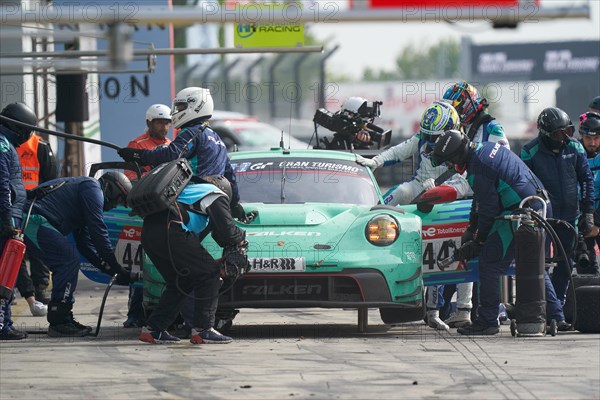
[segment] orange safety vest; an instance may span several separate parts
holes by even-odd
[[[22,144],[17,149],[22,171],[22,180],[26,189],[30,190],[38,186],[40,177],[40,164],[38,158],[38,144],[41,138],[41,137],[33,133],[29,140]]]

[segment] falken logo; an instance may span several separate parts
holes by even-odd
[[[267,231],[263,232],[247,232],[246,235],[249,236],[319,236],[322,234],[319,232],[313,232],[291,231],[284,231],[278,232],[270,231]]]
[[[245,295],[310,295],[312,294],[317,295],[322,293],[323,289],[322,285],[313,284],[305,285],[297,285],[274,284],[270,285],[244,285],[242,292]]]

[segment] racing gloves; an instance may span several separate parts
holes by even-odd
[[[481,252],[483,245],[484,244],[474,240],[470,240],[463,244],[457,251],[458,255],[457,260],[463,260],[467,261],[474,258],[478,257]]]
[[[435,181],[433,178],[429,178],[422,182],[423,190],[426,191],[435,187]]]
[[[373,171],[379,167],[380,167],[384,164],[383,163],[377,156],[371,159],[363,157],[357,154],[356,155],[356,162],[361,165],[368,167]]]
[[[133,280],[130,272],[118,263],[115,258],[115,260],[108,261],[103,261],[99,268],[102,272],[112,276],[116,274],[118,275],[115,282],[117,285],[126,286],[130,284]]]
[[[594,214],[592,213],[584,213],[580,220],[580,225],[582,233],[585,235],[589,234],[592,230],[594,226]]]
[[[232,217],[240,221],[241,222],[245,222],[246,218],[246,214],[244,209],[242,205],[238,202],[236,203],[231,205],[231,211]]]
[[[126,147],[118,150],[118,154],[124,161],[129,162],[141,162],[141,157],[144,151],[145,150],[139,149],[135,149]]]
[[[0,238],[5,239],[12,238],[16,236],[18,232],[17,231],[14,227],[12,221],[11,217],[7,215],[6,216],[2,216],[0,231]]]
[[[465,244],[470,241],[473,241],[475,236],[475,233],[470,229],[472,228],[468,227],[467,228],[461,237],[461,246]]]
[[[244,273],[249,271],[250,266],[248,260],[247,254],[248,246],[248,242],[245,240],[239,244],[234,246],[229,246],[223,249],[223,258],[225,266],[225,276],[237,276]]]

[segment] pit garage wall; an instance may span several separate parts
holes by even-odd
[[[170,105],[175,92],[172,56],[157,56],[155,72],[129,73],[106,73],[93,76],[89,73],[86,85],[89,102],[90,120],[83,124],[86,136],[110,142],[123,147],[132,139],[142,134],[146,130],[145,113],[150,105],[158,103]],[[173,47],[171,26],[160,27],[155,25],[139,25],[132,33],[133,49],[147,49],[151,42],[155,48],[168,48]],[[122,161],[114,149],[96,145],[92,148],[86,144],[85,161],[88,170],[91,163],[99,161]],[[126,4],[139,10],[149,5],[156,7],[169,7],[172,0],[138,0]],[[114,3],[95,0],[79,0],[76,5],[90,8],[90,13],[96,12],[101,5],[109,6]],[[129,70],[147,70],[148,66],[147,58],[131,62],[124,69]],[[91,44],[86,44],[85,49],[91,49],[94,45],[99,50],[107,50],[109,41],[100,39]],[[74,5],[71,0],[54,0],[55,7],[63,7],[67,10]],[[99,26],[94,26],[94,30],[100,30]],[[134,8],[132,16],[136,17]]]
[[[0,71],[0,109],[13,102],[20,101],[24,102],[34,109],[42,127],[53,128],[55,123],[53,115],[56,102],[56,93],[54,83],[46,84],[43,76],[38,76],[36,80],[32,74],[25,74],[32,71],[31,67],[20,66],[22,67],[9,69],[5,68]],[[7,33],[19,30],[24,33],[27,29],[0,23],[0,48],[2,52],[10,53],[31,52],[33,45],[30,37],[16,37]],[[13,4],[21,4],[25,7],[34,8],[36,4],[45,4],[45,1],[33,0],[26,0],[22,1],[2,1],[4,7]],[[58,140],[50,135],[48,139],[55,152],[58,147]],[[44,24],[29,24],[28,26],[44,28]],[[51,52],[54,48],[52,44],[47,44],[47,50]],[[43,88],[44,84],[47,96],[43,97]],[[44,51],[42,47],[38,44],[37,51]],[[28,30],[32,32],[38,32],[34,29]]]
[[[175,93],[173,56],[157,56],[155,73],[137,73],[99,74],[100,110],[100,126],[102,133],[102,139],[125,147],[130,140],[142,134],[146,130],[145,117],[145,112],[150,105],[158,103],[170,106]],[[134,48],[147,48],[149,43],[153,43],[155,48],[168,48],[173,47],[172,30],[170,26],[164,27],[139,25],[133,33]],[[102,147],[102,161],[121,161],[114,149]],[[155,6],[170,6],[172,0],[144,0],[135,2],[141,9],[146,3]],[[136,61],[128,64],[127,69],[142,69],[147,68],[147,61]],[[98,41],[98,49],[106,49],[107,45],[106,41]],[[172,139],[172,128],[168,135]],[[95,0],[87,0],[92,4]]]

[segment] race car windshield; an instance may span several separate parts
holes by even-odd
[[[288,158],[284,159],[261,159],[239,160],[231,161],[236,174],[240,194],[242,202],[257,202],[275,204],[295,204],[312,202],[319,203],[353,204],[364,205],[375,205],[379,200],[374,183],[364,168],[350,161],[303,158]],[[285,182],[285,196],[282,196],[282,182]]]

